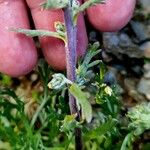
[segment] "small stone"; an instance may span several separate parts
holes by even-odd
[[[105,74],[104,79],[104,83],[105,83],[109,86],[116,84],[117,81],[114,73],[110,71],[109,71]]]
[[[150,93],[149,95],[150,91],[150,80],[143,78],[142,78],[139,83],[137,87],[138,93],[139,91],[142,95],[143,93],[150,101]]]
[[[89,41],[92,42],[96,42],[97,40],[97,38],[96,40],[97,36],[96,32],[92,31],[91,31],[89,35]]]
[[[102,53],[102,57],[104,62],[108,62],[112,61],[112,57],[110,57],[103,49]]]
[[[150,63],[146,63],[144,66],[144,78],[149,79],[150,79]]]
[[[146,58],[150,58],[150,42],[147,42],[140,46],[140,48],[144,51],[144,55]]]
[[[135,33],[136,37],[136,38],[138,41],[139,42],[144,41],[144,40],[149,38],[149,35],[147,31],[147,27],[144,23],[143,25],[143,22],[133,21],[130,22],[133,32]]]
[[[144,74],[144,78],[149,79],[150,79],[150,69],[149,72],[148,72]]]
[[[144,70],[146,71],[150,71],[150,63],[146,63],[144,66]]]
[[[137,80],[133,78],[126,78],[124,81],[125,88],[127,91],[129,96],[130,96],[135,100],[138,102],[140,102],[144,100],[143,96],[138,92],[136,88],[138,80]]]
[[[32,82],[33,80],[33,82],[36,81],[38,79],[38,75],[36,74],[32,74],[30,78]]]

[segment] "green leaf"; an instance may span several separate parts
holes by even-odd
[[[103,82],[104,76],[106,72],[106,67],[102,61],[100,64],[100,82]]]
[[[110,118],[108,121],[102,124],[98,127],[95,129],[89,131],[85,136],[85,138],[90,139],[88,138],[93,139],[95,139],[99,136],[101,136],[107,133],[108,132],[112,131],[112,130],[115,126],[117,122],[116,119],[114,119]]]
[[[70,92],[76,99],[81,106],[83,114],[85,118],[88,123],[91,121],[92,117],[92,109],[91,105],[87,99],[87,95],[82,91],[78,85],[74,83],[74,85],[73,83],[69,89]]]
[[[10,86],[12,84],[12,80],[10,76],[3,74],[1,76],[2,80],[1,78],[0,83],[1,83],[6,86]]]
[[[76,71],[77,76],[77,80],[76,80],[79,85],[83,85],[91,79],[91,77],[92,69],[90,69],[96,65],[100,64],[101,61],[99,60],[92,61],[93,57],[100,53],[102,51],[99,48],[100,44],[99,46],[99,42],[95,42],[93,45],[89,45],[88,51],[84,58],[85,59],[81,62],[79,62],[79,65]]]
[[[74,115],[66,115],[63,121],[63,123],[60,130],[63,132],[71,132],[69,131],[73,132],[75,128],[80,127],[80,123],[76,121],[75,117],[76,119],[76,114],[72,114]]]
[[[133,137],[134,139],[133,133],[129,133],[129,135],[128,133],[123,142],[120,150],[132,150],[132,145]]]
[[[47,0],[47,2],[42,3],[41,6],[45,9],[59,9],[67,7],[69,1],[67,0],[55,0],[55,3],[54,0]]]
[[[105,3],[105,0],[89,0],[85,2],[76,10],[75,16],[76,15],[79,13],[84,11],[88,8],[94,5],[102,3]]]
[[[53,37],[63,40],[66,44],[66,39],[59,34],[58,32],[54,32],[45,30],[37,30],[23,29],[17,28],[19,29],[11,28],[10,31],[14,31],[15,32],[24,34],[28,36],[33,37],[40,36],[41,37],[46,36]]]

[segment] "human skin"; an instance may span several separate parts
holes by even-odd
[[[87,9],[87,15],[89,20],[94,27],[99,30],[105,32],[114,32],[119,30],[125,26],[130,20],[132,18],[136,2],[136,0],[105,0],[105,4],[98,4]],[[84,0],[86,1],[88,0]]]
[[[23,0],[0,0],[0,72],[9,75],[13,77],[16,77],[24,75],[30,72],[35,66],[37,62],[37,52],[33,41],[31,38],[21,34],[10,31],[11,28],[19,28],[30,29],[29,24],[28,17],[26,12],[25,1]]]
[[[36,29],[42,29],[51,31],[55,31],[54,24],[56,21],[64,22],[64,15],[63,10],[43,10],[40,5],[41,4],[45,1],[43,0],[26,0],[29,7],[30,7],[32,15],[35,25]],[[51,67],[58,70],[64,70],[66,67],[66,61],[65,46],[63,41],[59,39],[51,37],[40,37],[40,42],[45,58]],[[86,30],[84,21],[83,16],[84,15],[80,14],[78,19],[77,26],[77,56],[79,57],[85,54],[86,49],[88,41],[87,38]]]
[[[17,33],[9,31],[10,28],[19,28],[28,29],[30,28],[25,5],[25,0],[0,0],[0,46],[0,72],[7,74],[11,76],[16,77],[27,74],[33,69],[37,62],[37,54],[35,46],[32,39],[22,34]],[[135,7],[136,0],[106,0],[106,4],[99,4],[88,9],[87,12],[90,21],[94,27],[101,31],[111,32],[119,30],[126,25],[131,18]],[[54,24],[57,21],[64,22],[63,10],[43,10],[40,5],[45,0],[26,0],[31,10],[34,22],[37,29],[42,29],[51,31],[55,31]],[[41,46],[43,50],[44,55],[48,63],[54,68],[58,70],[63,70],[66,68],[66,64],[65,57],[66,59],[65,51],[65,47],[64,43],[60,39],[49,37],[41,37],[40,40]],[[88,43],[83,15],[81,13],[78,18],[77,29],[77,53],[78,57],[84,55]]]

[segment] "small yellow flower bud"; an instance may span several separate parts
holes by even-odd
[[[108,86],[106,86],[104,90],[106,94],[108,94],[110,97],[112,94],[112,89]]]

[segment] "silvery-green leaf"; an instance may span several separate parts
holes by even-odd
[[[89,0],[85,2],[76,10],[75,16],[79,13],[84,11],[88,8],[94,5],[102,3],[105,3],[105,0]]]
[[[52,77],[54,78],[48,83],[48,87],[51,89],[53,89],[57,90],[61,89],[67,84],[72,84],[72,82],[66,78],[63,74],[59,73],[54,74]]]
[[[47,0],[47,2],[42,3],[41,6],[43,6],[44,9],[59,9],[67,7],[68,3],[68,0],[54,0],[56,1],[52,0]]]
[[[64,41],[65,43],[66,39],[65,41],[64,37],[62,37],[59,33],[45,30],[37,30],[23,29],[18,28],[18,29],[11,28],[10,31],[13,31],[18,33],[22,33],[28,36],[33,37],[40,36],[41,37],[48,36],[58,38]]]

